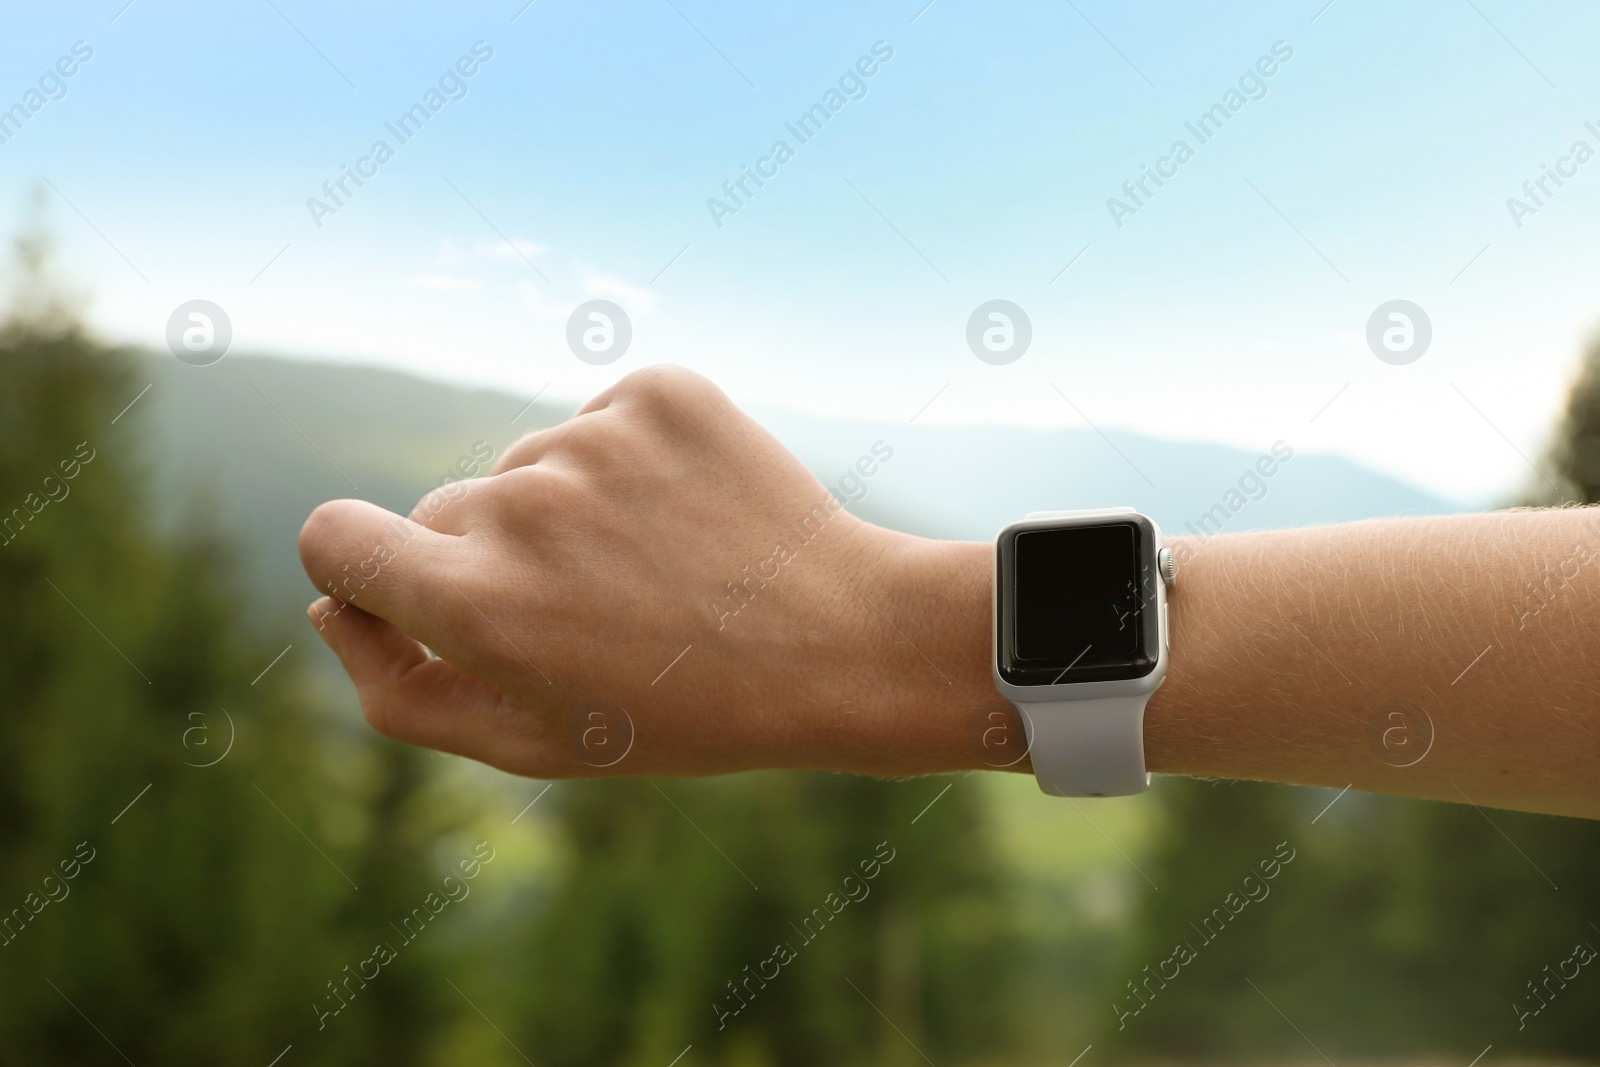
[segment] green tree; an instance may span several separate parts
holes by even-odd
[[[8,1062],[114,1062],[111,1044],[136,1063],[265,1063],[293,1042],[299,1063],[422,1063],[446,1003],[426,971],[425,944],[410,950],[320,1032],[312,1005],[344,971],[370,955],[375,939],[438,884],[421,856],[431,821],[417,810],[417,756],[333,736],[307,701],[292,658],[252,682],[285,643],[244,637],[232,557],[205,527],[181,544],[164,543],[146,525],[137,408],[118,417],[139,394],[138,354],[107,349],[84,334],[46,276],[44,241],[33,235],[20,242],[21,277],[12,314],[0,334],[0,603],[0,880],[0,1045]]]
[[[969,783],[924,781],[896,782],[797,772],[686,782],[612,781],[566,785],[559,815],[568,850],[565,873],[545,906],[528,955],[525,1047],[562,1064],[660,1064],[693,1043],[697,1062],[731,1064],[922,1063],[922,1052],[941,1063],[992,1055],[1006,1046],[1007,976],[1016,960],[1016,937],[978,791]]]

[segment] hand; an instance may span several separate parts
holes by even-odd
[[[405,520],[361,501],[339,499],[316,508],[300,535],[301,560],[323,597],[308,612],[353,679],[367,720],[383,734],[539,778],[621,774],[709,774],[778,766],[902,774],[997,764],[994,728],[1004,720],[1015,752],[1022,752],[1020,728],[988,679],[989,546],[931,542],[872,526],[851,515],[794,456],[699,375],[664,366],[634,373],[590,402],[565,424],[524,437],[499,458],[491,475],[434,491]]]

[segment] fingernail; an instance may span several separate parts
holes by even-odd
[[[329,621],[340,613],[345,606],[343,602],[331,597],[324,596],[316,599],[307,608],[307,616],[315,625],[319,633],[328,644],[333,645],[333,639],[329,631]]]

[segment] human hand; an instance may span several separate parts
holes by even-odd
[[[784,767],[904,774],[982,766],[1000,702],[988,677],[989,546],[922,540],[870,525],[849,514],[800,462],[705,379],[676,367],[636,371],[583,407],[569,422],[522,438],[499,459],[490,475],[429,493],[406,520],[355,499],[328,502],[312,512],[299,537],[303,566],[325,596],[308,610],[355,684],[366,719],[387,736],[480,760],[510,772],[544,778],[620,774],[689,775]]]

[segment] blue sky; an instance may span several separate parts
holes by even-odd
[[[1600,159],[1581,167],[1516,227],[1505,203],[1580,138],[1600,150],[1600,78],[1589,55],[1600,8],[1465,0],[1395,7],[1362,0],[1212,5],[972,2],[715,4],[707,0],[349,5],[283,0],[211,3],[99,0],[10,13],[0,48],[0,109],[17,101],[80,40],[95,54],[0,150],[0,225],[13,230],[42,183],[67,276],[92,299],[90,319],[106,336],[160,347],[169,313],[187,299],[212,299],[233,319],[234,349],[374,362],[436,377],[579,399],[643,364],[672,360],[704,371],[748,405],[925,421],[1122,426],[1161,436],[1344,453],[1463,502],[1491,501],[1529,479],[1581,345],[1600,318],[1594,271]],[[634,322],[634,344],[618,363],[592,368],[566,350],[567,316],[594,296],[623,305]],[[1018,303],[1033,321],[1033,347],[1006,367],[978,361],[964,340],[972,309],[996,297]],[[1420,304],[1433,322],[1432,348],[1406,367],[1378,361],[1363,338],[1371,311],[1396,297]],[[494,54],[407,144],[384,129],[481,40]],[[1278,42],[1294,52],[1212,140],[1202,144],[1184,130]],[[785,130],[879,42],[894,52],[817,136],[802,146]],[[719,229],[705,202],[784,137],[795,155]],[[382,137],[395,155],[318,228],[306,202]],[[1119,229],[1105,203],[1185,136],[1196,151]]]

